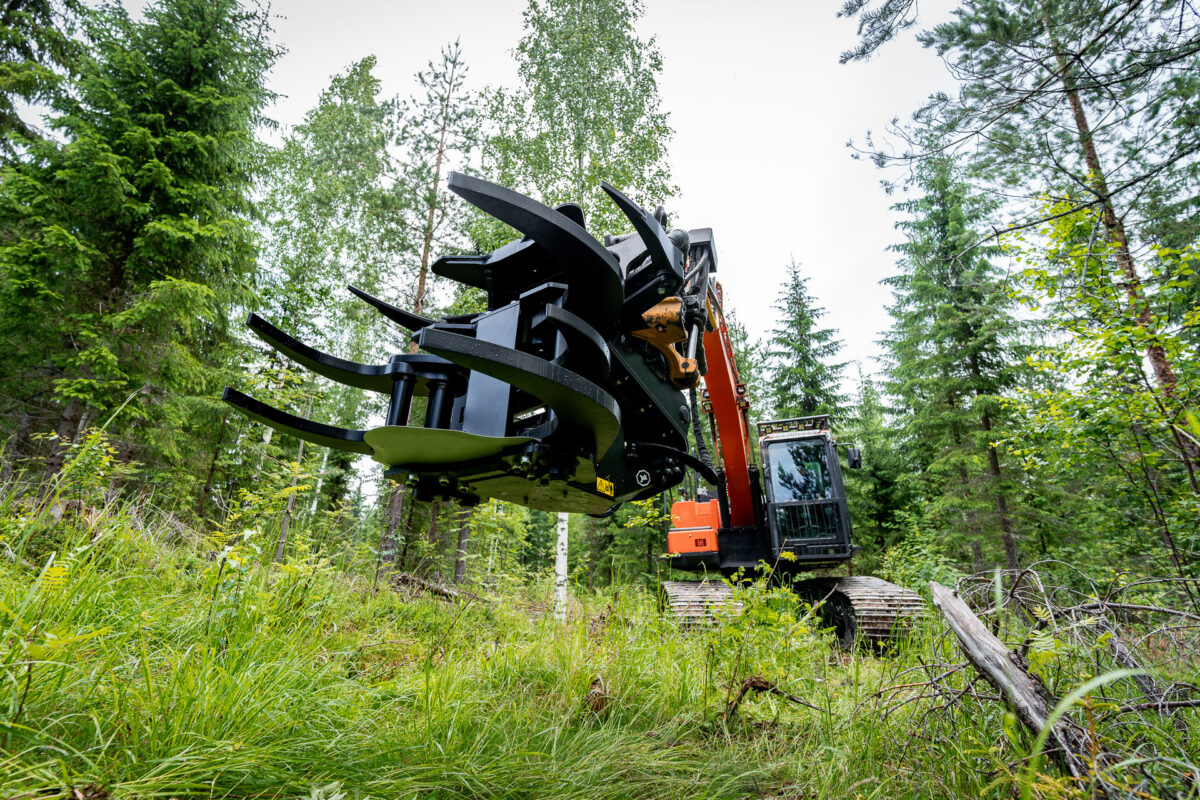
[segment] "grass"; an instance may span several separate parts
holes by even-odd
[[[9,557],[0,568],[0,797],[103,798],[277,797],[282,798],[857,798],[1010,797],[1020,784],[1015,767],[1032,739],[1006,725],[1003,707],[992,702],[926,717],[919,703],[882,718],[868,698],[907,668],[949,656],[930,626],[894,656],[843,653],[804,606],[764,587],[746,616],[710,630],[682,630],[659,614],[652,596],[631,587],[573,600],[569,622],[560,625],[544,612],[549,588],[538,585],[451,603],[402,595],[374,582],[369,565],[349,570],[299,549],[290,562],[271,568],[252,535],[217,544],[144,519],[128,504],[51,521],[9,497],[0,507]],[[722,715],[731,687],[748,675],[760,675],[823,710],[817,712],[768,695],[750,696],[731,720]],[[1196,744],[1162,725],[1160,746],[1195,764]],[[1034,796],[1072,796],[1049,765],[1034,783]],[[598,677],[604,688],[597,712],[585,700]]]

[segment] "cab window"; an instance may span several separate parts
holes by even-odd
[[[770,479],[774,502],[779,503],[833,499],[834,495],[829,469],[826,443],[821,439],[770,443],[767,448],[768,462],[770,466]]]

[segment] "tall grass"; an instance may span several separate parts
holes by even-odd
[[[0,797],[595,798],[851,798],[1011,796],[1020,776],[1005,770],[1023,739],[1007,744],[1003,707],[982,705],[947,716],[925,716],[916,705],[881,718],[866,699],[905,668],[943,659],[931,623],[893,656],[843,652],[801,604],[767,590],[744,618],[710,630],[682,630],[658,613],[654,598],[632,588],[574,600],[570,621],[560,625],[544,612],[548,586],[495,595],[482,590],[454,603],[404,596],[374,582],[370,563],[359,574],[310,555],[302,546],[286,564],[272,566],[253,529],[223,537],[181,536],[177,528],[129,503],[73,511],[54,522],[42,504],[8,491],[0,502],[6,557],[0,563]],[[749,697],[733,718],[723,716],[731,687],[748,675],[760,675],[822,710],[801,707],[774,696]],[[1070,792],[1052,781],[1034,785],[1035,793]],[[1182,752],[1195,748],[1168,732]]]

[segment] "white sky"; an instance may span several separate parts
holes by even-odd
[[[668,152],[680,196],[666,204],[673,227],[713,227],[726,303],[755,336],[764,337],[778,321],[772,307],[789,261],[795,257],[810,280],[809,289],[828,312],[822,323],[839,331],[845,345],[841,358],[876,373],[877,336],[891,324],[885,308],[891,293],[878,282],[894,272],[894,255],[886,249],[899,240],[892,203],[879,184],[885,174],[866,160],[853,160],[845,144],[852,138],[861,145],[868,130],[879,135],[894,117],[905,119],[933,92],[954,87],[937,55],[918,46],[912,32],[903,34],[866,63],[838,65],[838,55],[856,42],[856,21],[835,18],[842,0],[787,2],[780,0],[644,0],[646,12],[638,27],[643,38],[656,37],[665,64],[658,86],[676,134]],[[525,0],[273,0],[275,42],[288,49],[273,70],[269,86],[281,96],[270,115],[285,128],[300,123],[332,76],[366,55],[376,55],[384,95],[410,95],[415,89],[414,75],[448,43],[459,37],[470,70],[468,88],[516,83],[516,67],[511,52],[521,35]],[[948,19],[953,0],[926,0],[920,4],[920,29]],[[846,371],[846,391],[855,385],[854,365]],[[140,10],[147,0],[125,0],[129,7]]]
[[[665,63],[659,89],[675,132],[669,157],[681,195],[668,205],[673,226],[713,227],[726,299],[754,335],[764,335],[776,321],[771,307],[788,261],[795,256],[810,277],[810,289],[828,311],[825,323],[840,330],[847,358],[874,372],[877,334],[890,324],[885,308],[890,293],[878,282],[892,272],[893,255],[885,249],[898,240],[890,199],[878,185],[883,174],[867,161],[853,161],[844,144],[852,137],[860,143],[868,130],[880,132],[892,117],[906,118],[930,92],[952,86],[939,59],[906,33],[865,64],[838,65],[838,54],[855,42],[855,22],[834,17],[841,0],[810,2],[691,0],[647,0],[640,33],[656,37]],[[270,86],[283,96],[272,114],[282,125],[298,124],[333,74],[366,55],[375,54],[385,94],[409,95],[415,85],[411,77],[449,41],[460,37],[472,87],[516,82],[512,50],[520,36],[524,0],[391,0],[274,0],[276,40],[289,50],[275,67]],[[951,2],[927,0],[920,5],[922,28],[946,18]]]

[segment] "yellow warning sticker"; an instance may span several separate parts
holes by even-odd
[[[610,481],[597,477],[596,482],[597,490],[602,493],[610,497],[614,497],[614,484]]]

